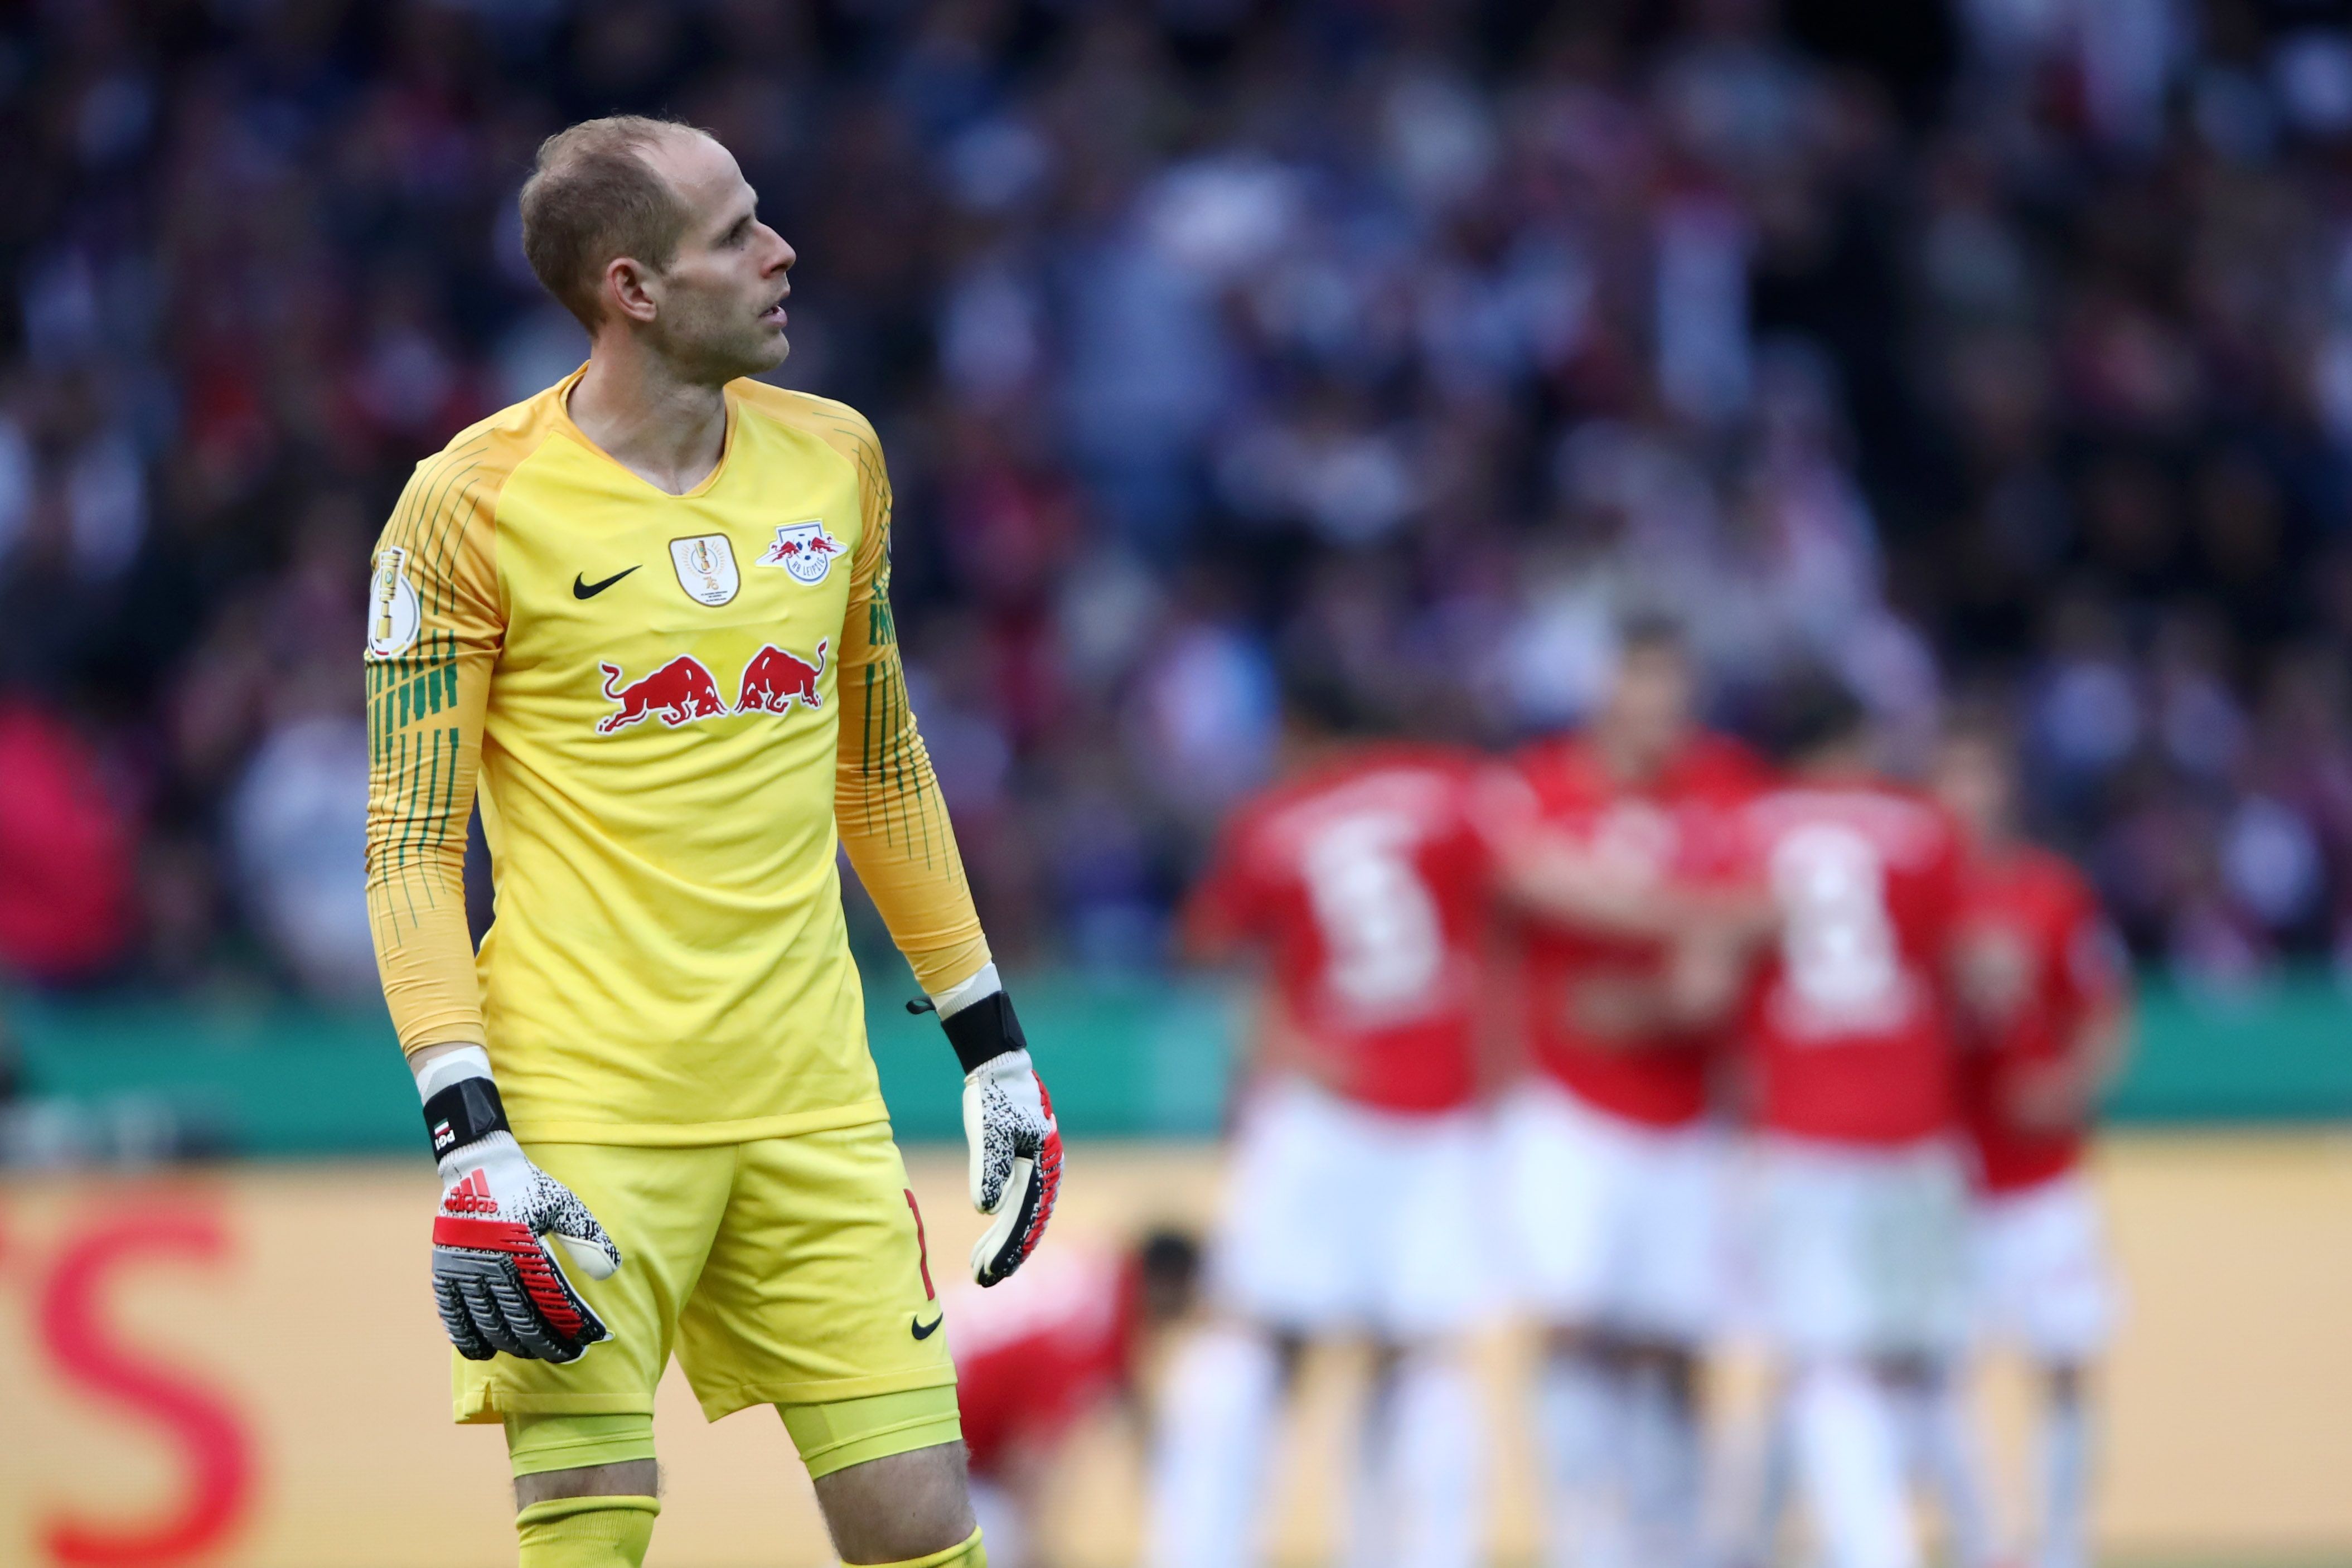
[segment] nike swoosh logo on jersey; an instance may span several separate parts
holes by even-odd
[[[910,1331],[914,1339],[920,1341],[927,1339],[939,1329],[943,1321],[944,1316],[943,1311],[928,1325],[916,1321],[910,1323]]]
[[[572,589],[575,598],[583,601],[596,595],[637,570],[638,566],[634,565],[593,584],[585,584],[583,575],[576,574]]]

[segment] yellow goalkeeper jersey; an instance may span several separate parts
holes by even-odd
[[[458,1040],[486,1045],[518,1134],[541,1142],[712,1144],[854,1124],[883,1117],[843,914],[835,851],[842,844],[922,984],[938,993],[972,975],[989,958],[944,807],[908,706],[888,599],[891,489],[871,425],[846,405],[743,380],[728,386],[725,449],[712,474],[688,494],[664,493],[593,445],[566,414],[580,374],[465,431],[415,471],[373,557],[366,667],[372,756],[368,900],[383,985],[404,1050]],[[461,868],[478,780],[494,883],[494,923],[477,955],[468,938]]]

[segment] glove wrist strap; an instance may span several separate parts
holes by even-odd
[[[1025,1037],[1006,992],[1000,990],[961,1007],[940,1023],[965,1072],[969,1074],[998,1057],[1028,1047]]]
[[[423,1107],[424,1119],[436,1160],[455,1149],[470,1144],[497,1132],[510,1131],[496,1083],[488,1078],[474,1077],[460,1079],[429,1096]]]

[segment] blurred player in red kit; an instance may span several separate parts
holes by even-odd
[[[1198,1250],[1190,1237],[1164,1229],[1149,1235],[1126,1256],[1071,1245],[1045,1255],[998,1289],[961,1287],[948,1302],[975,1513],[980,1514],[993,1568],[1045,1568],[1036,1526],[1045,1482],[1057,1466],[1075,1427],[1099,1408],[1130,1400],[1156,1336],[1190,1312],[1195,1294]]]
[[[1344,697],[1306,679],[1287,688],[1279,783],[1234,816],[1187,912],[1187,945],[1202,959],[1262,952],[1269,970],[1237,1115],[1224,1215],[1210,1251],[1207,1286],[1219,1321],[1186,1345],[1171,1370],[1155,1464],[1150,1561],[1159,1568],[1232,1568],[1255,1561],[1268,1437],[1301,1349],[1309,1339],[1360,1335],[1374,1344],[1378,1372],[1352,1527],[1352,1562],[1425,1568],[1467,1568],[1477,1559],[1485,1429],[1460,1342],[1494,1298],[1481,1219],[1491,1206],[1478,1112],[1482,952],[1487,924],[1488,862],[1473,818],[1480,769],[1473,758],[1439,746],[1352,740],[1353,716]]]
[[[1703,1491],[1696,1370],[1719,1312],[1721,1129],[1709,1115],[1710,1077],[1724,1031],[1679,1026],[1651,1005],[1678,915],[1661,897],[1689,875],[1717,821],[1765,786],[1766,768],[1745,746],[1696,725],[1696,673],[1676,627],[1647,618],[1626,626],[1609,693],[1587,731],[1528,747],[1510,770],[1518,786],[1490,824],[1516,905],[1518,1029],[1530,1069],[1501,1113],[1506,1208],[1521,1295],[1547,1333],[1537,1411],[1550,1492],[1549,1561],[1558,1568],[1638,1563],[1672,1568],[1696,1561]]]
[[[1971,1227],[1980,1327],[2015,1344],[2040,1370],[2042,1388],[2036,1568],[2086,1568],[2090,1433],[2084,1385],[2087,1366],[2105,1346],[2114,1310],[2097,1205],[2082,1169],[2083,1144],[2101,1096],[2121,1064],[2128,1023],[2128,974],[2121,946],[2084,879],[2060,857],[2027,842],[2020,830],[2015,763],[2008,730],[1991,715],[1973,714],[1948,728],[1937,759],[1936,791],[1974,835],[1962,879],[1952,973],[1961,1036],[1961,1110],[1976,1177]]]
[[[1756,1087],[1760,1199],[1757,1286],[1781,1373],[1787,1437],[1798,1483],[1829,1568],[1913,1568],[1922,1558],[1907,1500],[1906,1441],[1948,1406],[1940,1390],[1966,1332],[1965,1187],[1955,1139],[1954,1047],[1946,978],[1960,892],[1961,830],[1941,804],[1877,775],[1866,714],[1841,683],[1820,677],[1789,683],[1775,708],[1790,777],[1737,814],[1724,847],[1727,867],[1755,888],[1767,918],[1739,992]]]

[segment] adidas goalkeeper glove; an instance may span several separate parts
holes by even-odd
[[[1033,1065],[1021,1026],[1002,987],[943,1013],[942,1025],[966,1072],[961,1110],[968,1142],[970,1190],[974,1207],[996,1219],[976,1244],[970,1258],[972,1279],[985,1288],[1009,1278],[1037,1247],[1055,1205],[1061,1176],[1062,1147],[1051,1101]]]
[[[456,1349],[468,1360],[487,1360],[496,1353],[562,1363],[576,1360],[611,1333],[571,1285],[543,1237],[553,1236],[574,1265],[596,1280],[609,1278],[623,1262],[619,1250],[578,1196],[530,1163],[511,1133],[494,1081],[481,1069],[433,1090],[425,1100],[425,1119],[437,1155],[444,1190],[433,1233],[433,1282],[440,1316]]]

